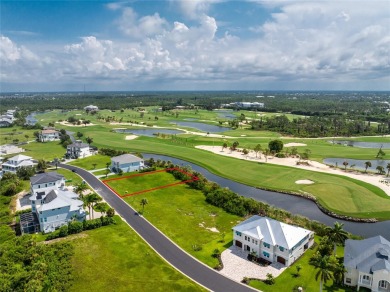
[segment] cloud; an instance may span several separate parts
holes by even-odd
[[[222,0],[175,0],[171,1],[173,5],[177,6],[182,13],[187,17],[191,19],[198,19],[209,11],[211,5],[222,2]]]
[[[121,31],[127,35],[136,38],[150,37],[163,32],[168,25],[168,22],[164,19],[160,17],[158,13],[152,14],[154,15],[149,15],[139,18],[136,12],[130,7],[125,7],[127,8],[123,8],[122,14],[120,18],[117,22]]]
[[[269,85],[275,89],[301,86],[312,89],[342,89],[344,84],[350,88],[355,85],[357,89],[372,89],[379,85],[384,89],[390,89],[388,72],[390,68],[389,54],[390,38],[388,33],[389,21],[385,2],[360,2],[359,6],[346,2],[282,2],[266,23],[252,25],[246,29],[257,33],[245,38],[222,31],[214,17],[208,16],[205,12],[212,1],[199,1],[186,8],[197,17],[188,23],[182,20],[170,23],[158,14],[139,16],[131,7],[120,7],[121,15],[117,22],[118,26],[127,36],[123,39],[101,39],[94,36],[82,37],[80,41],[57,48],[52,54],[43,50],[32,50],[17,44],[7,37],[2,37],[0,59],[2,63],[2,82],[16,82],[17,78],[32,82],[49,81],[71,84],[87,79],[109,89],[129,89],[129,81],[140,89],[216,89],[257,88]]]

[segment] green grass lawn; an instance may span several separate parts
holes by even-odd
[[[177,271],[156,254],[132,229],[117,217],[117,224],[81,233],[87,235],[71,241],[75,248],[75,253],[72,259],[72,264],[74,268],[75,279],[70,291],[187,291],[206,291]]]
[[[128,175],[132,177],[124,178],[119,180],[107,181],[106,184],[117,191],[118,194],[122,195],[136,192],[167,185],[178,182],[171,174],[165,172],[149,173],[142,173],[139,177],[139,173],[133,172],[131,173],[126,173],[121,176],[111,176],[107,178],[107,179],[124,177]]]
[[[140,203],[141,199],[146,198],[148,202],[144,209],[144,216],[161,231],[181,247],[195,257],[211,267],[215,267],[219,262],[211,256],[216,247],[221,251],[230,246],[232,238],[231,227],[237,224],[242,218],[227,213],[221,209],[205,203],[205,198],[202,192],[192,189],[186,185],[178,185],[173,187],[149,192],[125,198],[126,201],[137,210],[142,210]],[[199,251],[193,250],[195,245],[203,248]],[[220,232],[214,232],[209,229],[215,228]]]
[[[33,157],[35,159],[40,160],[38,159],[43,159],[47,161],[51,161],[55,158],[62,158],[66,152],[66,149],[58,142],[60,141],[54,141],[52,142],[47,142],[43,143],[39,142],[32,142],[28,144],[22,146],[26,151],[26,152],[22,154]]]
[[[65,180],[72,180],[68,182],[66,182],[66,185],[75,185],[80,183],[84,180],[82,178],[75,173],[69,170],[61,168],[57,168],[57,169],[54,167],[49,169],[45,172],[57,171],[56,172],[64,176]]]
[[[89,170],[106,168],[106,164],[109,163],[111,164],[111,160],[110,157],[102,155],[95,155],[87,157],[78,159],[76,159],[68,164],[72,165]],[[96,167],[94,167],[94,164],[96,164]]]

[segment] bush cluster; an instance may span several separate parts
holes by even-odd
[[[129,153],[128,151],[118,150],[107,148],[100,148],[98,151],[99,154],[111,157],[117,156]]]
[[[69,222],[68,225],[65,225],[61,227],[57,230],[49,234],[48,235],[45,240],[47,241],[58,238],[65,237],[71,234],[76,234],[81,232],[85,230],[90,230],[98,228],[112,224],[115,224],[115,220],[111,217],[102,217],[100,218],[94,219],[82,222],[76,221]]]

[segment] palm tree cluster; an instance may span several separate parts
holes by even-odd
[[[344,244],[344,241],[348,238],[348,234],[343,228],[343,224],[336,222],[333,227],[327,227],[326,230],[327,236],[323,237],[315,254],[310,260],[310,264],[314,266],[317,270],[316,275],[316,280],[320,279],[320,292],[322,292],[323,286],[327,281],[332,280],[337,284],[341,284],[343,282],[343,278],[346,271],[341,258],[337,258],[336,255],[337,244]],[[333,254],[331,253],[333,248]]]

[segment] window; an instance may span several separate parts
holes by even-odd
[[[45,222],[47,222],[47,218],[45,216],[44,221]]]
[[[241,236],[241,232],[236,231],[236,235],[239,236]]]
[[[279,250],[283,252],[284,251],[284,247],[280,246],[279,245]]]
[[[363,275],[362,279],[363,277],[363,280],[370,280],[370,276],[368,275]]]
[[[379,288],[382,288],[387,289],[388,283],[388,282],[384,280],[380,280],[382,281],[379,281]]]
[[[346,278],[346,282],[347,284],[351,284],[351,278]]]
[[[44,219],[40,218],[40,222],[43,222],[43,220]]]
[[[247,236],[245,236],[245,240],[247,240]]]
[[[270,248],[270,244],[269,244],[265,242],[263,243],[264,247],[269,248]]]
[[[270,254],[266,252],[263,251],[263,256],[267,257],[268,259],[270,256]]]

